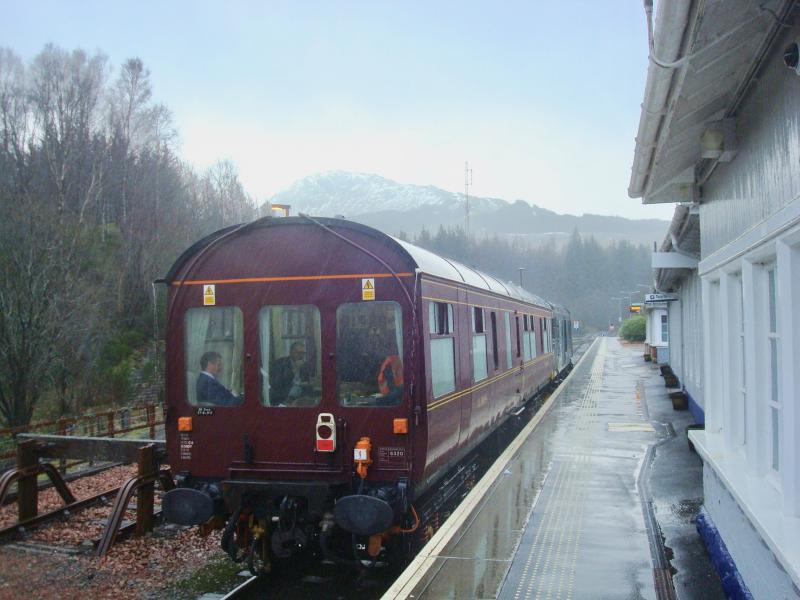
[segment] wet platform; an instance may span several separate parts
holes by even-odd
[[[675,597],[667,564],[659,559],[660,535],[641,481],[643,470],[658,444],[676,436],[669,425],[649,421],[643,397],[658,378],[653,367],[643,362],[641,348],[626,347],[615,338],[598,337],[545,407],[494,466],[383,598],[548,599],[659,599]]]

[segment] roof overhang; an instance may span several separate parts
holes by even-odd
[[[650,60],[636,143],[629,190],[630,197],[643,199],[644,204],[700,201],[699,187],[709,176],[718,163],[732,160],[738,148],[736,136],[736,111],[775,38],[790,16],[797,0],[768,0],[760,3],[747,0],[671,0],[658,2],[653,44],[656,60]]]
[[[660,292],[668,292],[675,288],[680,280],[692,274],[697,268],[700,256],[700,233],[699,212],[696,205],[680,204],[676,207],[669,229],[659,250],[652,255],[652,267],[654,271],[656,287]]]

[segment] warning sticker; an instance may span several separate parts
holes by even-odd
[[[216,303],[215,298],[215,285],[211,284],[207,284],[203,286],[203,302],[204,306],[215,306]]]
[[[375,300],[375,282],[374,278],[366,278],[361,280],[362,282],[362,300],[366,301],[369,300]]]

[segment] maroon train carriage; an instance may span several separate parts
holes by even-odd
[[[183,524],[226,523],[222,545],[236,561],[248,555],[257,568],[267,568],[272,557],[287,558],[300,551],[322,552],[325,557],[376,561],[393,537],[419,525],[413,503],[535,393],[550,382],[569,359],[568,314],[515,286],[348,220],[301,217],[265,219],[213,233],[186,251],[168,273],[167,388],[166,430],[168,457],[179,486],[165,495],[163,505],[166,520]],[[560,341],[555,353],[554,332]]]

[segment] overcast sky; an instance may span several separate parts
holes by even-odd
[[[49,41],[66,49],[102,50],[115,70],[126,58],[139,56],[151,72],[155,98],[173,110],[183,158],[203,169],[219,159],[232,159],[247,190],[261,201],[306,175],[332,170],[375,173],[397,181],[463,191],[465,160],[474,169],[471,194],[523,200],[563,213],[617,214],[633,218],[671,218],[673,205],[647,206],[626,196],[647,66],[646,23],[639,0],[490,2],[291,1],[161,2],[1,0],[0,41],[28,61]]]

